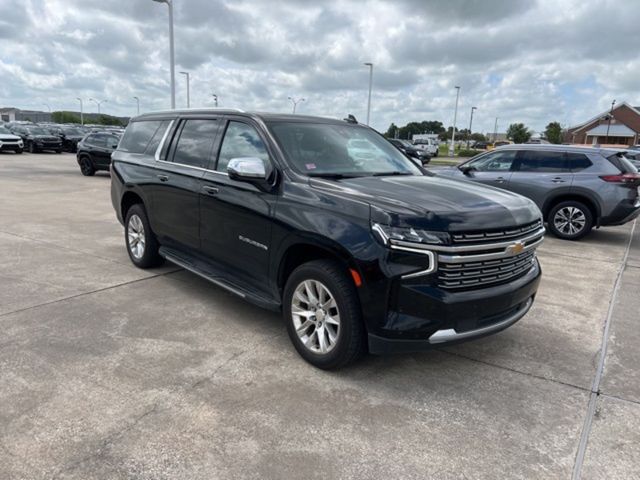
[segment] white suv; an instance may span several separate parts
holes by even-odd
[[[425,138],[421,139],[415,139],[413,142],[415,147],[419,149],[423,150],[430,154],[433,157],[437,157],[439,148],[437,141],[430,138]]]

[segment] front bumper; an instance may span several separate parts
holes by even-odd
[[[374,329],[369,329],[368,340],[370,353],[377,354],[426,351],[435,347],[459,343],[493,334],[505,329],[519,321],[529,311],[535,297],[541,277],[539,262],[535,259],[531,269],[524,275],[512,281],[492,287],[453,292],[440,288],[427,280],[422,285],[420,279],[396,283],[392,290],[385,320]]]
[[[0,151],[15,151],[23,149],[23,145],[21,144],[16,143],[0,142]]]

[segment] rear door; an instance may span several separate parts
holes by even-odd
[[[573,174],[569,168],[566,153],[561,151],[532,150],[523,150],[519,152],[508,189],[531,199],[542,209],[547,198],[551,195],[555,196],[559,194],[570,192],[573,180]]]
[[[212,163],[211,170],[205,173],[201,193],[201,225],[202,251],[215,262],[229,269],[244,282],[263,292],[269,293],[268,275],[271,240],[272,218],[278,194],[264,191],[249,183],[231,180],[227,173],[227,165],[231,159],[243,157],[257,157],[267,161],[272,161],[273,156],[269,151],[267,140],[258,127],[248,119],[240,117],[231,118],[226,122],[216,161]]]
[[[473,168],[466,174],[466,178],[489,185],[502,188],[508,188],[512,173],[512,169],[516,158],[517,150],[498,150],[483,156],[480,158],[466,163],[465,166]]]
[[[195,254],[200,249],[199,198],[204,172],[210,161],[220,122],[217,117],[195,118],[189,117],[179,119],[170,142],[165,145],[156,163],[155,179],[149,189],[151,193],[155,233],[160,237],[162,242]]]

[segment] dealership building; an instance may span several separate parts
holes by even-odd
[[[615,145],[626,146],[640,144],[640,106],[632,106],[625,102],[615,105],[613,109],[601,113],[581,124],[568,129],[568,141],[575,144],[600,145]]]

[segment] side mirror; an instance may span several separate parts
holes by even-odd
[[[475,169],[473,166],[467,165],[462,165],[457,168],[465,175],[469,175]]]
[[[263,187],[267,187],[269,181],[272,177],[273,173],[273,168],[270,162],[256,157],[242,157],[231,159],[227,166],[227,172],[230,179],[240,181],[257,184]]]

